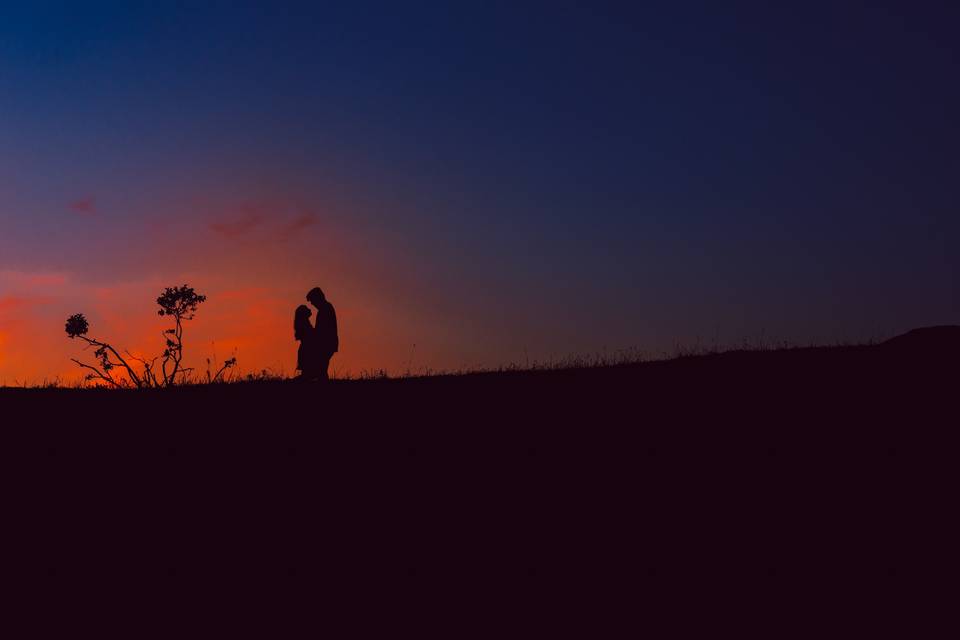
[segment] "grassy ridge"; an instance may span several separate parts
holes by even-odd
[[[79,579],[87,575],[211,578],[286,580],[291,576],[335,575],[370,581],[427,576],[525,584],[532,579],[610,580],[613,575],[655,583],[768,584],[772,576],[785,576],[794,584],[820,584],[827,574],[833,587],[862,593],[894,575],[921,582],[952,542],[945,524],[957,481],[957,351],[924,338],[874,346],[735,352],[619,366],[306,384],[266,381],[142,391],[7,389],[0,392],[4,465],[19,488],[9,521],[29,524],[21,544],[31,572],[52,570]]]

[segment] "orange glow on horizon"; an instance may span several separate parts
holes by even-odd
[[[90,335],[147,359],[161,355],[164,345],[163,331],[170,324],[156,314],[155,298],[165,286],[187,283],[209,298],[185,326],[185,365],[193,368],[200,379],[206,376],[208,357],[214,374],[217,362],[237,357],[236,375],[265,371],[291,377],[295,372],[297,344],[293,337],[293,313],[311,287],[322,286],[337,310],[342,351],[331,362],[331,373],[340,376],[357,375],[366,370],[402,371],[409,363],[412,344],[421,328],[431,324],[413,304],[405,304],[400,291],[410,283],[401,281],[405,260],[374,237],[356,238],[335,220],[282,202],[278,206],[214,207],[215,213],[188,225],[192,232],[146,224],[141,239],[145,250],[142,255],[127,241],[112,259],[110,275],[91,276],[62,270],[0,270],[0,385],[34,383],[57,379],[68,384],[80,383],[87,373],[70,361],[70,357],[93,363],[93,353],[80,340],[70,340],[62,329],[67,316],[84,312],[90,323]],[[178,258],[171,261],[159,247],[176,246]]]

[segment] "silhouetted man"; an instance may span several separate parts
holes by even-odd
[[[326,299],[324,293],[319,287],[315,287],[307,294],[306,298],[317,310],[315,329],[314,344],[304,372],[305,377],[322,380],[328,380],[328,373],[329,363],[334,353],[338,352],[339,344],[336,315],[334,308]]]

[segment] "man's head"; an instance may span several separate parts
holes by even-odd
[[[325,296],[323,292],[318,286],[309,291],[306,297],[307,301],[308,301],[316,307],[318,307],[326,301]]]

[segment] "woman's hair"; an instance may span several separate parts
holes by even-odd
[[[309,320],[312,314],[310,308],[305,305],[299,305],[295,311],[294,330],[296,340],[303,340],[304,337],[310,333],[311,327]]]

